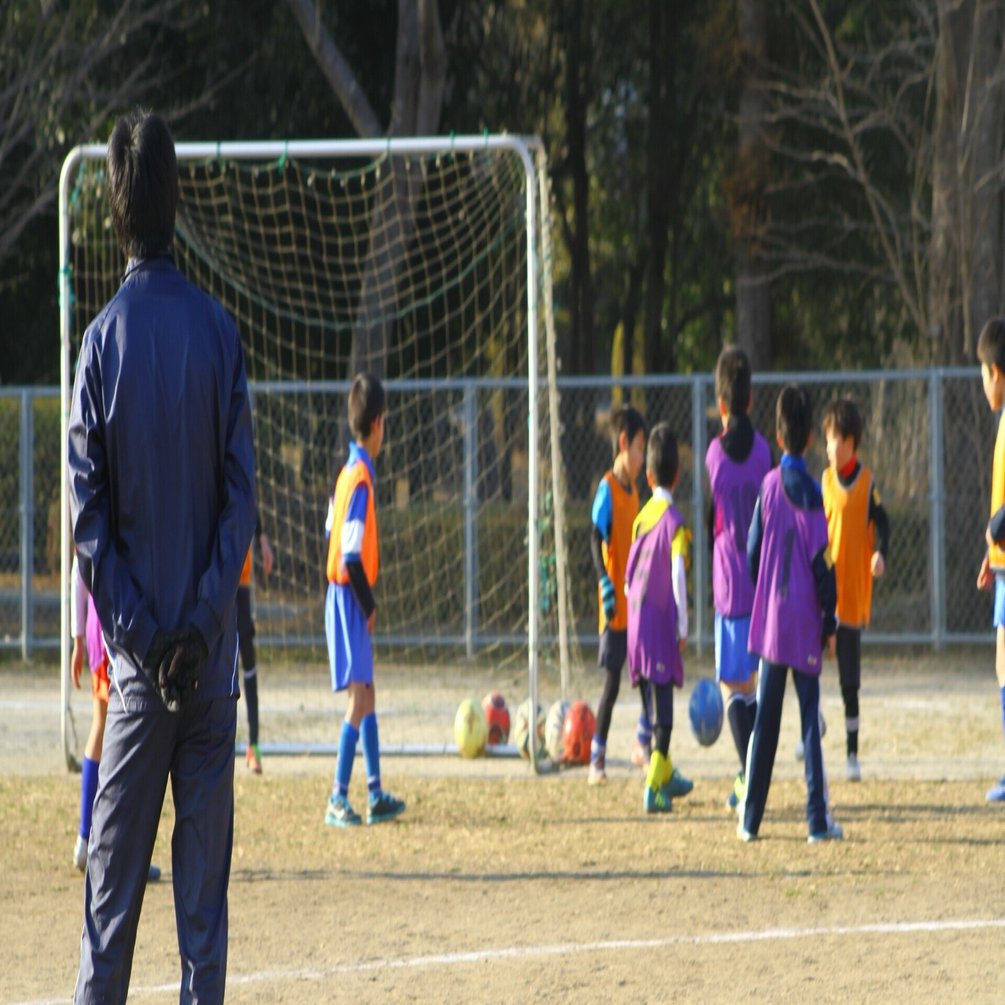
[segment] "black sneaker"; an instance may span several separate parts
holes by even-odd
[[[382,792],[377,797],[370,800],[367,812],[367,824],[371,825],[388,821],[400,815],[406,808],[404,801],[398,799],[386,792]]]

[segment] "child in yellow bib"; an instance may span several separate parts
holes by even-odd
[[[1005,413],[999,419],[993,458],[990,516],[984,535],[987,549],[977,580],[978,589],[994,591],[994,609],[993,622],[996,632],[996,655],[995,666],[1000,695],[1003,731],[1005,731],[1005,546],[1005,443]],[[1005,404],[1005,317],[988,320],[980,334],[977,347],[985,396],[992,411],[999,412]],[[1005,803],[1005,774],[987,791],[986,800],[993,803]]]

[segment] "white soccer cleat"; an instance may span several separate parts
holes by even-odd
[[[857,782],[861,780],[861,770],[857,755],[853,754],[848,756],[846,764],[846,778],[848,781]]]

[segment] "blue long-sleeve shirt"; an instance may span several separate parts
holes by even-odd
[[[157,699],[141,668],[157,628],[169,631],[195,625],[210,652],[196,695],[201,701],[237,693],[235,596],[241,569],[255,528],[256,510],[252,426],[243,352],[235,324],[225,310],[181,275],[170,256],[129,261],[121,287],[85,332],[74,383],[68,442],[71,514],[81,573],[92,594],[113,660],[116,686],[128,708],[148,707]]]

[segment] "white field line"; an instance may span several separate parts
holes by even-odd
[[[228,974],[227,987],[254,985],[269,982],[318,981],[341,975],[350,975],[390,969],[408,969],[432,967],[448,967],[505,960],[526,959],[612,951],[660,949],[677,946],[711,946],[728,944],[785,941],[810,938],[957,932],[990,929],[1005,929],[1005,918],[917,922],[897,922],[847,926],[816,927],[804,929],[786,928],[697,935],[681,935],[655,939],[597,941],[593,942],[496,948],[404,958],[375,960],[358,963],[306,968],[263,970],[247,974]],[[178,981],[171,983],[130,988],[130,998],[141,995],[178,994]],[[67,1000],[65,995],[15,1003],[11,1005],[61,1005]]]

